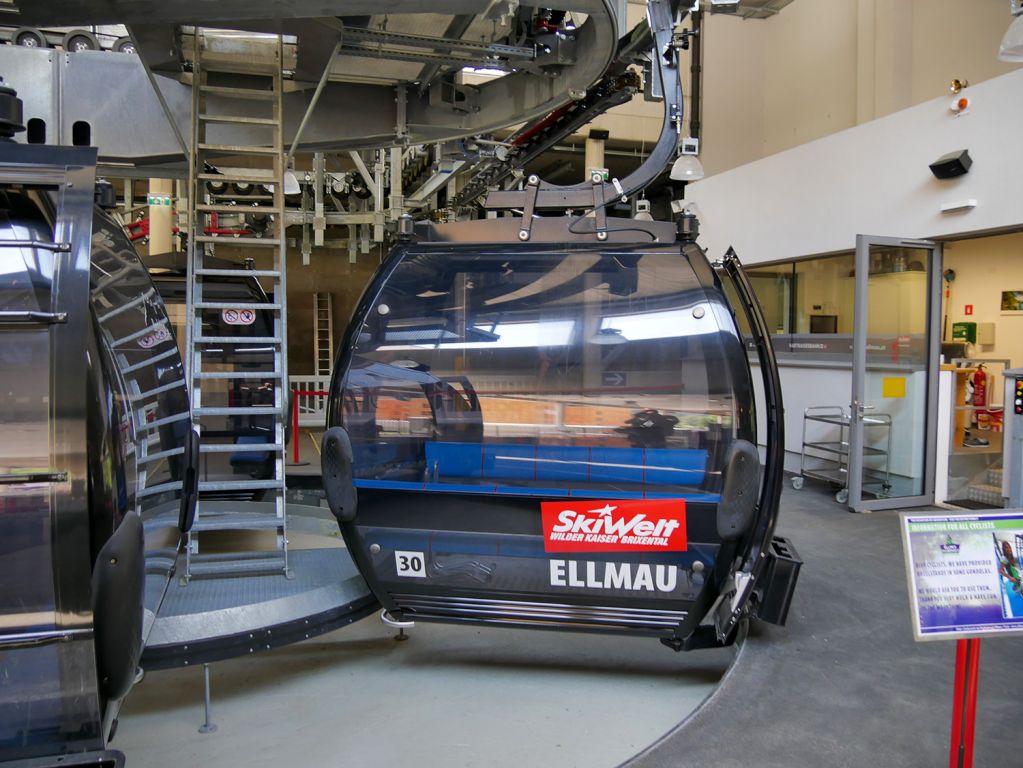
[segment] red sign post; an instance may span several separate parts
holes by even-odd
[[[950,755],[950,768],[972,768],[980,654],[980,638],[957,640]]]

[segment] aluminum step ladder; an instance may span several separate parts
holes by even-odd
[[[244,63],[244,75],[211,53],[212,41],[197,27],[192,38],[193,95],[190,158],[188,273],[186,297],[186,363],[192,398],[192,420],[200,435],[233,430],[238,424],[268,425],[266,442],[218,442],[202,439],[201,458],[215,453],[245,456],[271,454],[272,476],[229,480],[200,478],[196,520],[187,540],[184,584],[191,578],[277,573],[291,577],[288,556],[285,469],[285,446],[287,362],[284,206],[283,84],[284,70],[284,41],[280,36],[266,40],[266,57],[253,56]],[[274,532],[277,547],[266,551],[215,552],[200,549],[200,538],[218,530],[235,536],[254,531]],[[241,302],[213,300],[203,292],[205,284],[235,278],[258,280],[266,300]],[[226,234],[219,227],[220,217],[231,213],[259,216],[266,226],[261,234]],[[214,355],[226,345],[264,362],[255,370],[225,370],[214,362]],[[240,503],[238,512],[211,511],[203,502],[226,495],[272,503],[273,514],[258,511],[268,506]],[[254,335],[228,330],[253,324],[256,317],[272,317],[270,335]],[[217,256],[247,260],[254,268],[224,269],[206,263],[217,248]],[[248,197],[255,205],[240,206],[216,191],[225,187],[259,193]],[[216,136],[223,125],[232,129],[230,136],[246,136],[245,144]],[[264,396],[272,383],[272,400],[252,403],[252,396]],[[236,167],[226,167],[224,157],[238,158]]]
[[[332,293],[315,292],[314,297],[314,329],[315,347],[314,376],[319,377],[329,377],[332,369],[334,348],[332,303]]]

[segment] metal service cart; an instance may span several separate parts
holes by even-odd
[[[804,409],[800,469],[800,474],[792,478],[793,489],[801,489],[805,478],[819,479],[841,487],[834,495],[838,503],[845,504],[848,500],[849,434],[851,418],[841,406],[817,406]],[[884,435],[874,434],[874,443],[884,442],[885,448],[864,445],[864,457],[877,457],[882,466],[863,469],[863,488],[875,487],[874,494],[879,497],[887,496],[891,490],[890,477],[891,430],[892,420],[890,414],[878,413],[863,417],[864,428],[883,428]],[[832,434],[827,437],[836,439],[807,441],[807,425],[812,422],[826,424],[837,428],[837,435]]]

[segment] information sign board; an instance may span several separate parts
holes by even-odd
[[[1023,634],[1023,510],[1005,511],[991,510],[971,514],[935,515],[902,514],[901,521],[915,640],[925,640]]]

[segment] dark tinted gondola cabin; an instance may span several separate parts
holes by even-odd
[[[777,503],[758,504],[761,469],[756,447],[753,386],[744,342],[718,277],[698,247],[671,239],[642,245],[538,243],[517,244],[422,242],[398,246],[359,303],[336,369],[328,422],[345,428],[328,431],[324,453],[325,486],[355,559],[383,605],[400,618],[593,628],[654,634],[676,644],[691,636],[741,560],[765,547]]]

